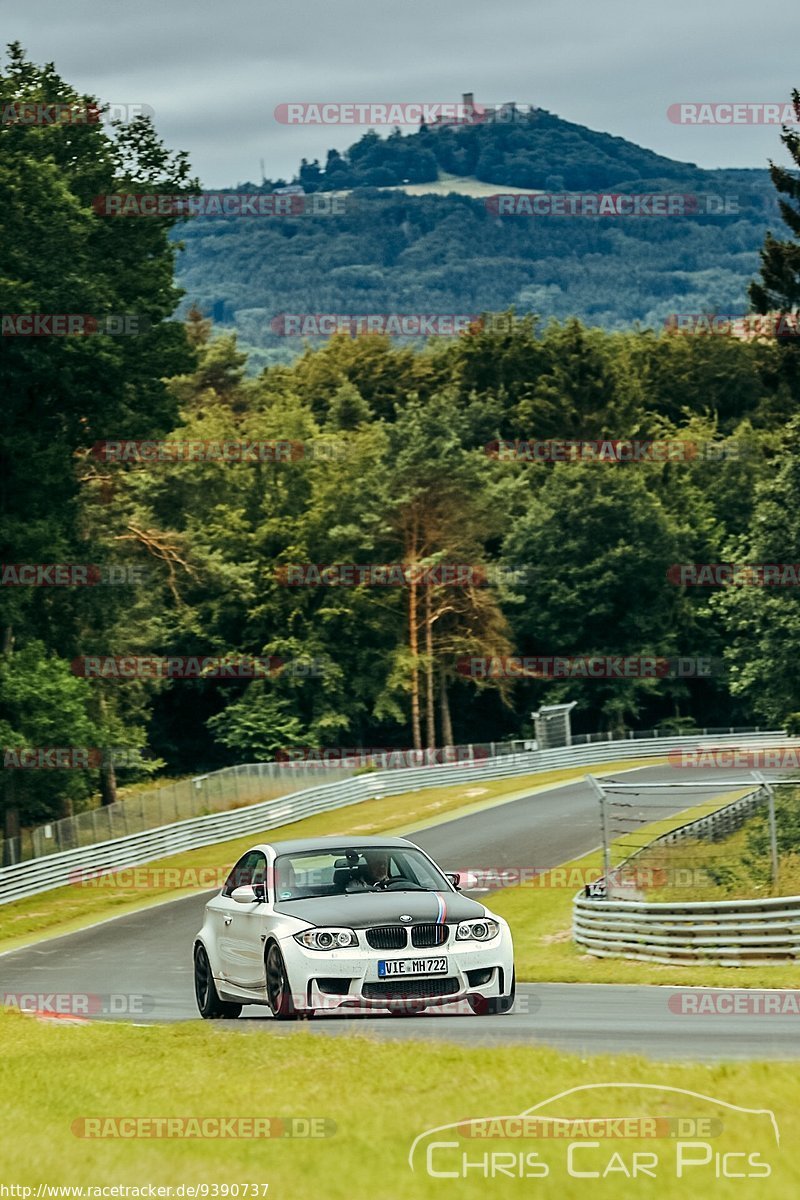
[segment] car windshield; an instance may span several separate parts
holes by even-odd
[[[281,855],[275,860],[275,893],[278,901],[375,891],[384,889],[397,890],[453,891],[452,886],[443,874],[418,850],[412,847],[360,847],[356,844],[352,847],[332,851],[313,850]]]

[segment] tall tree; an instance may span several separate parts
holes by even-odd
[[[423,579],[422,594],[414,572],[409,580],[407,610],[408,652],[403,659],[411,705],[412,738],[416,749],[422,746],[422,674],[426,707],[426,741],[435,746],[435,676],[440,671],[440,688],[446,689],[447,674],[453,667],[452,653],[460,643],[461,654],[484,640],[484,653],[502,653],[509,645],[496,596],[482,586],[480,573],[488,557],[488,544],[499,537],[503,519],[491,483],[491,462],[479,452],[465,450],[459,435],[463,420],[453,395],[437,394],[424,406],[413,396],[391,430],[393,452],[389,490],[393,509],[392,524],[403,562]],[[458,585],[430,583],[436,568],[443,564],[472,570]]]
[[[726,632],[725,657],[728,665],[731,693],[745,700],[749,709],[776,726],[783,726],[791,714],[800,714],[800,680],[792,665],[800,652],[800,588],[791,584],[791,574],[785,586],[730,586],[710,594],[708,604]],[[790,564],[800,563],[800,418],[795,417],[788,427],[780,460],[773,474],[759,485],[755,510],[750,527],[744,535],[730,540],[725,559],[736,564]]]
[[[681,599],[666,583],[668,566],[680,560],[680,542],[675,524],[656,496],[649,491],[640,466],[598,463],[557,464],[522,518],[513,524],[503,548],[508,567],[523,571],[524,581],[517,589],[519,610],[512,622],[518,637],[517,652],[544,656],[621,655],[668,655],[676,653]],[[628,719],[637,716],[644,701],[659,688],[657,679],[621,678],[607,681],[578,679],[535,685],[538,697],[577,699],[581,708],[595,713],[610,728],[624,728]]]
[[[101,330],[106,319],[118,315],[133,323],[138,332],[115,337],[104,331],[84,336],[3,336],[0,377],[5,412],[0,438],[0,502],[3,518],[2,561],[14,563],[94,562],[99,549],[81,522],[77,457],[102,438],[146,438],[170,428],[176,407],[163,378],[188,368],[192,360],[182,324],[169,320],[181,294],[173,282],[176,247],[168,238],[175,218],[128,219],[101,216],[93,204],[95,197],[120,192],[186,191],[193,187],[185,154],[168,152],[147,117],[109,128],[99,121],[42,125],[4,119],[0,126],[0,311],[6,314],[86,314],[96,319]],[[47,588],[3,588],[4,680],[15,679],[14,654],[43,641],[42,670],[59,679],[65,660],[85,651],[85,638],[99,631],[86,626],[88,612],[103,626],[104,606],[87,604],[79,589],[60,589],[56,602]],[[0,73],[0,107],[6,114],[19,105],[67,105],[79,110],[100,107],[96,98],[78,94],[50,65],[35,66],[15,42]],[[97,708],[88,686],[69,693],[72,702],[83,696],[90,709]],[[38,693],[31,692],[30,728],[42,727],[36,711]],[[115,727],[109,712],[87,719],[90,725]]]
[[[800,177],[797,173],[770,160],[770,175],[780,198],[779,207],[782,218],[794,236],[793,241],[779,241],[768,231],[761,255],[761,282],[755,281],[749,287],[750,298],[756,311],[761,314],[796,312],[800,306]],[[800,168],[800,134],[784,125],[781,135],[781,140],[796,168]],[[800,92],[795,88],[792,93],[792,101],[796,117],[800,122]]]

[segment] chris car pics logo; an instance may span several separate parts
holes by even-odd
[[[781,1138],[773,1110],[748,1108],[695,1091],[660,1084],[609,1082],[578,1086],[546,1098],[523,1112],[463,1119],[423,1131],[412,1143],[408,1157],[410,1171],[436,1179],[493,1181],[512,1179],[551,1179],[612,1180],[630,1190],[642,1180],[684,1179],[700,1186],[723,1179],[750,1180],[769,1178],[773,1171]]]

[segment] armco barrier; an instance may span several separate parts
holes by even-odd
[[[80,871],[117,870],[253,833],[279,828],[315,814],[367,800],[437,786],[530,774],[565,767],[591,766],[613,761],[663,757],[668,750],[704,745],[741,744],[742,735],[716,735],[708,738],[686,737],[611,742],[487,758],[475,765],[455,764],[371,773],[334,783],[324,784],[243,808],[193,818],[89,846],[50,855],[0,869],[0,905],[66,885]],[[747,744],[768,743],[784,735],[782,730],[746,735]]]
[[[674,965],[695,965],[702,962],[733,966],[786,961],[800,957],[800,896],[711,902],[654,903],[626,900],[594,900],[579,896],[574,901],[573,930],[575,940],[593,955],[600,957],[621,957]]]

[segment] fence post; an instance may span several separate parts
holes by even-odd
[[[768,801],[768,813],[770,837],[771,870],[772,876],[772,889],[773,895],[779,894],[779,866],[777,840],[775,806],[774,789],[764,778],[761,772],[753,772],[753,775],[767,793]]]
[[[600,805],[601,829],[603,848],[603,870],[606,883],[606,895],[610,897],[611,885],[610,881],[611,867],[611,857],[608,827],[606,797],[602,787],[594,775],[588,775],[583,778],[592,786],[598,798]]]

